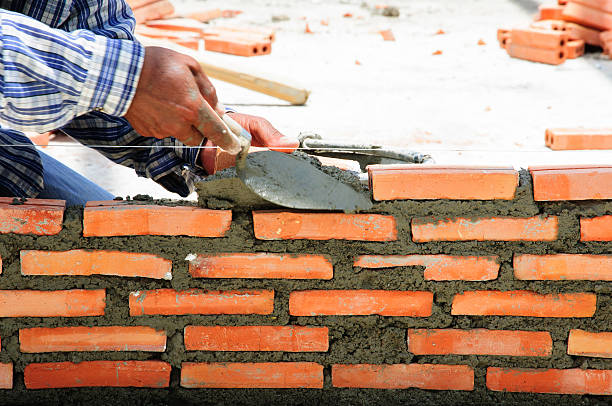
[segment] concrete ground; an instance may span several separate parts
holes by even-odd
[[[245,58],[207,52],[202,55],[210,61],[302,85],[313,92],[306,106],[291,106],[282,101],[225,83],[213,80],[221,101],[243,112],[267,117],[283,133],[296,136],[303,131],[315,132],[329,139],[384,144],[430,153],[439,164],[527,166],[545,164],[612,164],[612,151],[553,152],[544,147],[544,130],[549,127],[611,127],[612,62],[596,52],[558,66],[552,66],[512,59],[496,43],[496,30],[500,27],[528,26],[540,1],[526,0],[397,0],[389,4],[399,6],[401,17],[391,18],[375,15],[359,1],[223,0],[175,0],[178,9],[200,7],[244,10],[243,14],[233,19],[216,20],[211,24],[230,25],[253,24],[277,29],[277,38],[270,56]],[[117,195],[123,196],[144,193],[157,197],[178,197],[146,179],[137,178],[133,171],[114,164],[88,149],[55,142],[45,151]],[[391,28],[397,42],[385,42],[376,31]],[[287,15],[289,20],[274,23],[270,20],[273,15]],[[314,34],[305,34],[304,29],[307,22]],[[343,18],[343,13],[353,13],[353,18]],[[445,35],[434,35],[440,29],[445,30]],[[477,45],[481,38],[487,45]],[[439,49],[442,55],[431,55]]]

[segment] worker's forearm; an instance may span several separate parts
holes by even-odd
[[[122,116],[127,110],[134,95],[143,61],[143,47],[134,41],[106,38],[85,30],[79,30],[68,33],[58,29],[50,28],[44,24],[29,17],[0,9],[0,125],[18,130],[43,132],[63,126],[74,118],[94,110],[103,111],[112,116]]]

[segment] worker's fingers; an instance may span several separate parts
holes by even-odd
[[[202,96],[215,111],[219,114],[223,114],[223,112],[218,110],[218,98],[216,92],[216,90],[206,75],[201,68],[200,64],[196,61],[192,60],[189,66],[199,90]]]
[[[206,138],[210,139],[213,143],[229,153],[236,154],[242,149],[238,139],[229,129],[219,116],[206,101],[202,98],[200,102],[200,105],[194,127],[198,129]]]
[[[235,121],[251,133],[253,146],[262,147],[267,147],[276,151],[290,153],[296,150],[299,146],[299,141],[295,138],[285,136],[279,131],[267,120],[263,118],[239,113],[228,113]]]

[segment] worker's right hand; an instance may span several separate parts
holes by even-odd
[[[204,137],[215,139],[215,134],[202,134],[197,128],[215,128],[209,124],[206,115],[201,114],[203,105],[207,103],[221,114],[217,107],[218,102],[215,89],[206,76],[197,61],[190,57],[165,48],[157,47],[146,47],[143,66],[135,95],[125,117],[137,133],[143,136],[159,138],[173,137],[187,145],[194,146],[200,145]]]

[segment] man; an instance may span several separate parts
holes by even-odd
[[[95,149],[115,162],[133,168],[138,175],[150,178],[169,190],[185,197],[193,190],[193,183],[206,174],[204,168],[214,150],[185,147],[214,143],[220,136],[204,129],[210,128],[210,119],[203,115],[203,104],[207,103],[220,114],[225,113],[218,102],[215,90],[197,62],[190,57],[159,47],[144,47],[134,40],[133,32],[135,24],[132,12],[124,0],[0,0],[0,196],[34,197],[64,199],[70,205],[83,205],[86,201],[112,199],[113,195],[36,149],[20,131],[43,132],[58,129],[85,145],[100,146]],[[270,146],[288,153],[297,147],[297,141],[283,136],[263,118],[229,112],[230,116],[252,134],[254,146]]]

